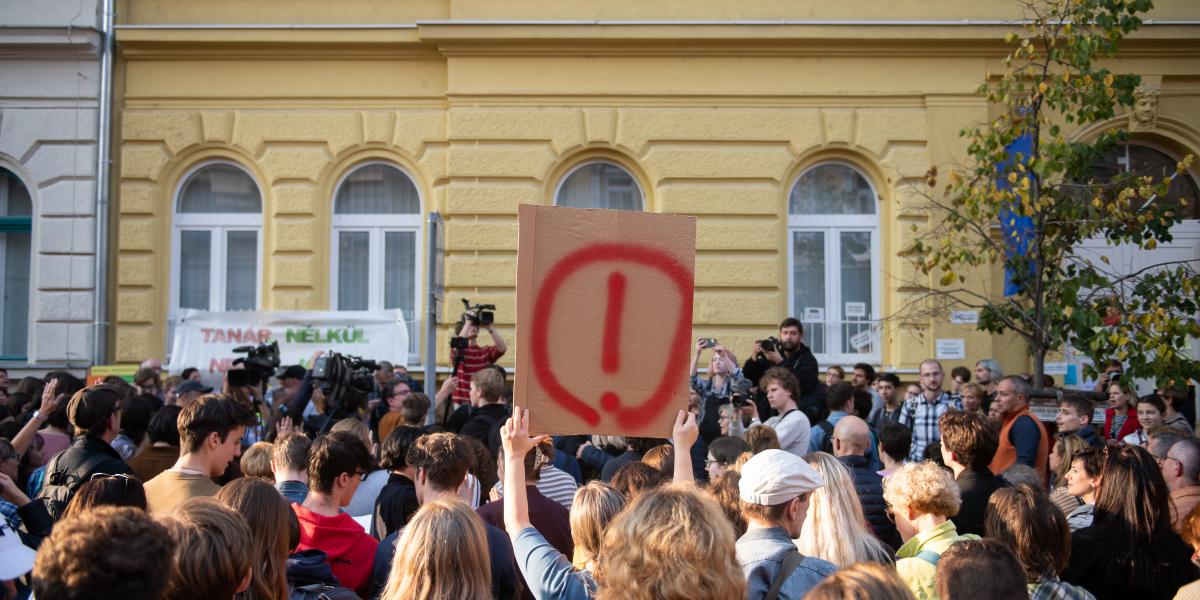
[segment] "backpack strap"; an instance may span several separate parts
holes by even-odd
[[[923,550],[917,553],[916,557],[923,560],[936,567],[941,557],[941,554],[928,550]]]
[[[781,565],[780,570],[772,582],[771,587],[762,600],[777,600],[781,591],[783,585],[801,563],[804,558],[797,549],[793,548],[785,557]]]

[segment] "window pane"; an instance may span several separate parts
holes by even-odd
[[[25,356],[27,352],[27,339],[29,316],[30,242],[32,234],[24,232],[0,234],[0,245],[3,249],[3,288],[2,329],[3,335],[0,339],[0,355],[13,356]]]
[[[375,164],[358,168],[345,178],[338,190],[335,205],[335,214],[415,214],[420,212],[420,202],[417,190],[412,181],[399,169],[387,165]]]
[[[643,202],[640,191],[635,181],[624,169],[609,163],[592,163],[577,169],[564,181],[558,193],[556,205],[580,208],[597,208],[627,210],[642,210]]]
[[[257,282],[257,231],[232,231],[227,233],[226,272],[226,287],[225,310],[255,310],[257,306],[256,298]]]
[[[216,164],[202,168],[191,176],[184,185],[180,199],[179,212],[186,213],[261,213],[261,199],[255,182],[243,171],[230,165]]]
[[[208,310],[210,305],[211,269],[211,233],[207,231],[181,231],[179,301],[180,308],[189,308],[203,310]]]
[[[876,213],[877,198],[869,182],[858,172],[847,166],[835,164],[826,164],[811,169],[803,174],[791,192],[789,204],[790,214],[849,215],[857,214],[872,215]]]
[[[337,306],[339,310],[367,310],[369,306],[369,232],[338,232],[338,297]]]
[[[0,217],[9,216],[32,216],[31,199],[28,191],[18,177],[4,169],[0,169]]]
[[[862,338],[855,344],[852,337],[871,331],[872,307],[872,263],[871,232],[841,232],[839,244],[840,248],[841,289],[843,303],[841,317],[844,322],[842,326],[842,353],[865,353],[870,351],[870,344],[862,344]]]
[[[415,314],[416,232],[386,232],[384,254],[384,309],[398,308],[402,310],[408,331],[410,354],[417,352],[417,319]]]
[[[794,303],[797,314],[804,324],[805,337],[813,352],[818,354],[826,352],[826,328],[825,321],[829,319],[826,310],[825,233],[817,231],[798,231],[793,233],[793,261]],[[819,310],[822,316],[817,317],[810,316]]]

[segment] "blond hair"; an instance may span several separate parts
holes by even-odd
[[[267,480],[273,482],[274,478],[271,463],[273,451],[273,444],[269,442],[259,441],[250,446],[241,456],[239,463],[243,475]]]
[[[737,561],[733,529],[715,502],[690,486],[667,486],[644,492],[616,517],[605,532],[599,567],[595,575],[598,585],[596,600],[695,600],[741,598],[745,595],[745,577]]]
[[[957,514],[961,505],[961,496],[958,486],[950,473],[931,461],[916,463],[906,463],[884,480],[884,497],[886,502],[893,507],[909,507],[920,514],[932,514],[949,518]]]
[[[744,436],[745,441],[749,444],[751,451],[755,454],[767,449],[780,449],[780,444],[777,434],[773,428],[765,425],[753,425],[745,431]]]
[[[796,541],[799,550],[802,554],[823,559],[841,568],[860,561],[892,563],[889,550],[872,534],[864,526],[865,519],[862,507],[849,470],[834,457],[824,452],[817,452],[805,455],[805,461],[821,473],[826,484],[812,492],[801,534]]]
[[[351,417],[337,421],[330,429],[330,431],[346,431],[354,434],[362,440],[369,452],[373,446],[370,428],[367,424],[355,417]]]
[[[577,489],[569,514],[570,531],[576,548],[584,554],[588,560],[593,560],[599,555],[605,531],[609,524],[626,505],[626,498],[609,484],[596,479]]]
[[[405,528],[396,545],[397,550],[381,600],[488,600],[492,597],[490,562],[485,530],[482,521],[466,504],[456,500],[440,500],[423,504]]]
[[[914,596],[894,568],[885,567],[871,562],[861,562],[838,570],[815,587],[805,596],[805,600],[914,600]]]

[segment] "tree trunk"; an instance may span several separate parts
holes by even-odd
[[[1043,382],[1045,370],[1045,365],[1046,349],[1038,347],[1034,353],[1034,362],[1032,380],[1032,390],[1039,391],[1043,389]]]

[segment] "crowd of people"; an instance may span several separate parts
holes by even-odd
[[[914,383],[864,364],[822,368],[804,342],[802,324],[789,317],[774,337],[756,343],[743,363],[713,338],[696,341],[688,406],[674,415],[671,439],[576,435],[530,436],[528,411],[514,404],[506,372],[494,363],[507,349],[493,331],[494,346],[478,346],[479,326],[466,323],[460,333],[470,340],[458,371],[429,399],[404,369],[381,362],[373,392],[358,410],[335,410],[310,371],[296,364],[275,373],[276,386],[205,386],[195,369],[165,377],[157,361],[146,361],[130,383],[115,377],[90,387],[65,371],[13,382],[0,370],[0,574],[2,598],[77,599],[569,599],[1015,599],[1200,598],[1200,444],[1189,418],[1189,390],[1165,387],[1140,398],[1116,361],[1106,364],[1095,391],[1060,393],[1053,427],[1031,413],[1031,382],[988,358],[946,374],[938,360],[923,360]],[[1096,397],[1105,399],[1104,422],[1094,421]]]

